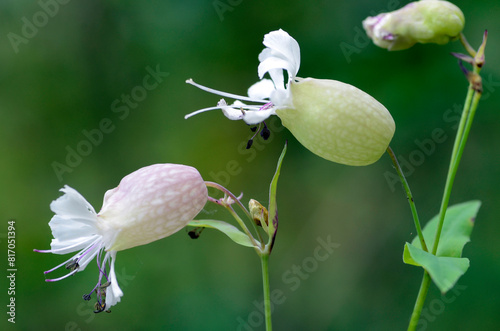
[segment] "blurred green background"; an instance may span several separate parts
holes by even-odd
[[[278,188],[280,230],[270,262],[271,288],[283,291],[285,299],[274,307],[273,322],[276,330],[405,330],[423,274],[418,268],[402,264],[403,245],[416,235],[409,208],[399,183],[389,182],[386,177],[395,173],[388,156],[368,167],[349,167],[328,162],[310,153],[275,119],[271,121],[273,132],[268,142],[257,141],[250,152],[242,148],[251,133],[244,123],[227,121],[217,110],[184,121],[184,114],[213,105],[220,99],[184,83],[189,78],[214,88],[243,95],[257,79],[258,58],[264,34],[281,27],[299,42],[302,60],[299,76],[334,79],[355,85],[375,97],[390,110],[397,126],[392,146],[398,156],[408,161],[407,175],[423,221],[438,213],[456,122],[454,110],[464,102],[467,83],[450,52],[463,52],[459,41],[444,46],[418,45],[410,50],[390,53],[373,45],[362,32],[361,22],[366,16],[403,6],[406,2],[382,0],[370,1],[112,1],[30,1],[6,0],[0,1],[0,125],[1,265],[7,269],[7,220],[16,219],[16,325],[9,324],[4,311],[1,323],[10,329],[97,330],[115,329],[216,330],[264,330],[258,302],[262,302],[260,263],[253,250],[237,246],[221,233],[207,231],[195,242],[183,231],[160,241],[119,253],[116,266],[124,297],[111,313],[92,314],[92,305],[81,298],[97,281],[97,266],[92,262],[84,272],[56,283],[46,283],[43,272],[70,257],[33,253],[33,248],[48,249],[52,237],[48,224],[52,216],[49,205],[66,183],[79,191],[99,211],[105,191],[116,186],[122,177],[138,168],[155,163],[180,163],[195,166],[206,180],[219,181],[236,194],[243,192],[245,204],[252,197],[267,205],[268,186],[285,141],[290,142]],[[459,280],[459,286],[443,299],[434,285],[430,288],[421,330],[496,330],[500,308],[499,287],[500,271],[498,237],[500,226],[499,126],[500,70],[499,61],[500,9],[497,1],[454,1],[463,11],[467,21],[464,33],[476,48],[486,28],[489,32],[486,66],[482,72],[485,90],[454,187],[451,204],[478,198],[483,202],[470,243],[463,252],[471,261],[469,272]],[[115,102],[141,85],[150,67],[169,74],[127,113],[114,109]],[[78,160],[57,176],[53,162],[65,163],[69,151],[90,140],[84,134],[98,128],[106,117],[114,126]],[[434,129],[443,129],[448,138],[418,160],[418,142],[429,140]],[[325,261],[311,262],[319,239],[340,244]],[[209,204],[201,216],[231,221],[225,210]],[[290,281],[295,264],[310,270]],[[2,281],[2,307],[8,303],[7,283]],[[223,177],[229,164],[234,175]],[[34,20],[40,27],[23,27]],[[22,37],[12,44],[12,33]]]

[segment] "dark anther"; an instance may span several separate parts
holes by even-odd
[[[91,294],[85,294],[84,293],[83,298],[85,301],[89,301],[91,298]]]
[[[251,140],[248,140],[247,144],[246,149],[250,149],[253,143],[253,139],[249,139]]]
[[[96,302],[94,306],[95,310],[94,309],[94,313],[99,313],[104,311],[105,309],[105,303],[101,304],[98,302]]]
[[[261,136],[264,137],[262,132],[261,129],[263,123],[259,123],[258,126],[254,127],[251,128],[251,131],[254,132],[253,136],[251,137],[247,143],[246,149],[250,149],[253,144],[253,139],[256,137],[257,133],[257,132],[261,131]],[[264,122],[264,126],[265,128],[265,124]],[[266,138],[265,138],[263,139],[268,139]]]
[[[201,233],[204,229],[203,227],[196,227],[196,228],[190,231],[188,231],[188,235],[189,235],[191,239],[195,239],[199,238],[199,237]]]
[[[65,266],[66,269],[73,271],[79,268],[79,264],[77,263],[77,259],[73,260],[72,260],[68,262]]]
[[[111,282],[109,281],[107,281],[107,282],[99,286],[100,289],[104,289],[110,286]]]
[[[264,127],[261,132],[260,134],[264,140],[267,140],[270,136],[270,130],[268,129],[266,124],[264,122]]]

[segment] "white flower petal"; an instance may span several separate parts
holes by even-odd
[[[81,194],[69,186],[65,185],[60,191],[66,193],[60,197],[56,200],[51,203],[50,207],[53,212],[60,215],[64,215],[68,217],[75,217],[92,220],[94,215],[96,215],[94,208],[86,200]]]
[[[287,33],[281,29],[265,34],[263,43],[266,47],[259,55],[259,61],[258,74],[261,79],[261,81],[251,86],[248,90],[249,97],[243,97],[209,88],[198,84],[189,79],[186,82],[208,92],[239,100],[265,104],[264,106],[246,105],[236,102],[232,105],[228,105],[223,99],[219,102],[218,107],[210,107],[199,110],[185,116],[185,118],[210,110],[220,108],[226,117],[232,120],[238,120],[242,119],[248,124],[258,124],[270,116],[275,114],[275,110],[284,107],[291,105],[291,96],[288,90],[291,82],[295,78],[300,66],[300,48],[296,40]],[[272,79],[262,79],[267,72]],[[285,76],[283,70],[287,71],[287,82],[285,82]],[[270,100],[273,104],[268,109],[267,105]]]
[[[243,119],[247,124],[252,125],[260,123],[264,121],[272,115],[275,115],[275,108],[269,108],[269,109],[250,111],[246,111]]]
[[[95,235],[97,232],[96,226],[91,226],[87,224],[83,224],[77,219],[64,217],[59,215],[54,215],[49,223],[53,235],[56,240],[63,242],[68,241],[72,241],[78,239]]]
[[[98,220],[97,216],[93,207],[87,202],[83,196],[69,186],[65,186],[61,191],[66,193],[51,203],[51,209],[56,213],[49,223],[54,238],[51,243],[51,251],[56,254],[64,254],[76,251],[81,249],[100,238],[100,234],[97,226]]]
[[[300,63],[300,48],[297,41],[292,37],[288,33],[281,29],[270,32],[264,36],[263,44],[274,52],[280,54],[284,57],[289,59],[289,61],[295,63],[297,68],[299,67]]]
[[[293,108],[293,104],[291,94],[289,90],[275,90],[271,95],[271,99],[270,97],[271,102],[279,108]]]
[[[108,310],[112,306],[117,304],[121,299],[123,293],[118,284],[115,271],[115,267],[116,251],[111,251],[106,254],[110,254],[111,260],[110,275],[109,273],[110,286],[106,290],[106,305],[105,309]]]
[[[264,37],[264,45],[268,47],[259,54],[259,60],[261,63],[258,69],[259,77],[262,78],[264,74],[272,69],[283,69],[288,70],[289,80],[293,79],[296,75],[300,66],[300,48],[296,40],[291,37],[288,33],[280,29],[280,30],[271,32]],[[282,84],[278,81],[274,81],[277,88],[281,88]]]
[[[262,80],[252,85],[248,90],[248,94],[250,98],[263,99],[269,99],[271,95],[272,92],[276,89],[274,85],[273,81],[272,81],[268,79],[262,79]]]
[[[285,87],[284,78],[284,74],[282,69],[270,69],[269,72],[269,74],[272,80],[275,84],[276,88],[276,90],[283,90],[287,87]]]
[[[58,254],[62,255],[81,250],[102,238],[100,235],[95,235],[93,236],[75,239],[71,241],[60,241],[57,239],[52,239],[50,252],[54,254]]]
[[[223,113],[228,119],[233,120],[238,120],[242,119],[244,114],[242,110],[238,109],[228,106],[225,100],[221,99],[218,103],[218,107],[220,107]]]
[[[288,71],[289,75],[289,79],[294,79],[295,75],[291,75],[290,71],[291,67],[290,63],[285,59],[280,58],[276,57],[270,57],[265,60],[259,64],[258,68],[258,72],[259,78],[262,78],[266,72],[269,72],[277,88],[284,88],[284,82],[282,70],[284,69]],[[270,71],[274,70],[275,72],[274,74]],[[275,76],[276,78],[272,77]]]
[[[259,62],[263,62],[264,61],[268,58],[273,57],[273,54],[271,49],[269,48],[264,48],[261,52],[260,54],[259,52],[258,58]]]
[[[248,106],[239,100],[237,100],[230,106],[235,107],[246,107]]]

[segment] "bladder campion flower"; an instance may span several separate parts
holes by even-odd
[[[463,29],[465,22],[464,16],[461,10],[456,6],[448,1],[434,0],[423,0],[410,3],[396,11],[380,14],[374,17],[368,17],[363,22],[363,26],[367,34],[377,46],[390,50],[403,50],[409,48],[417,43],[429,43],[446,44],[452,39],[457,38]]]
[[[50,250],[34,250],[38,252],[64,254],[79,251],[76,255],[56,267],[44,272],[47,274],[63,266],[71,272],[56,279],[45,279],[49,282],[59,281],[85,269],[89,262],[97,256],[99,275],[97,284],[90,292],[82,297],[88,301],[95,290],[97,295],[96,313],[106,310],[120,301],[123,293],[118,285],[114,266],[117,251],[149,243],[171,235],[184,227],[201,211],[208,199],[207,188],[200,174],[195,168],[183,165],[171,164],[157,164],[142,168],[124,177],[117,187],[106,192],[102,208],[99,213],[75,190],[66,185],[61,191],[65,194],[51,203],[51,209],[55,214],[49,223],[54,238]]]
[[[354,86],[334,80],[324,80],[309,78],[304,79],[296,77],[300,64],[300,49],[297,41],[281,29],[265,35],[263,44],[267,47],[259,54],[258,74],[261,80],[248,89],[248,97],[240,96],[208,88],[195,83],[190,79],[188,83],[206,91],[237,100],[230,105],[222,98],[215,107],[205,108],[189,114],[185,118],[213,109],[221,109],[226,117],[232,120],[242,120],[251,125],[264,123],[264,130],[261,134],[266,135],[267,128],[264,121],[271,115],[277,115],[282,122],[303,145],[314,153],[328,160],[342,164],[358,166],[370,164],[378,160],[386,150],[393,136],[395,129],[394,121],[385,107],[372,97]],[[272,79],[262,79],[267,72]],[[258,104],[247,105],[240,101],[246,101]],[[286,70],[288,79],[286,83],[283,70]]]

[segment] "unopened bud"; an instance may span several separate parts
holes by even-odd
[[[268,210],[257,201],[253,199],[252,198],[249,202],[249,210],[253,220],[257,226],[262,226],[262,222],[263,220],[267,226],[268,224]]]
[[[374,17],[368,17],[363,22],[363,26],[367,34],[377,46],[391,50],[401,50],[409,48],[416,43],[428,43],[445,44],[457,37],[463,29],[465,22],[464,16],[461,10],[456,6],[448,1],[434,0],[423,0],[410,3],[402,8],[392,12],[380,14]]]

